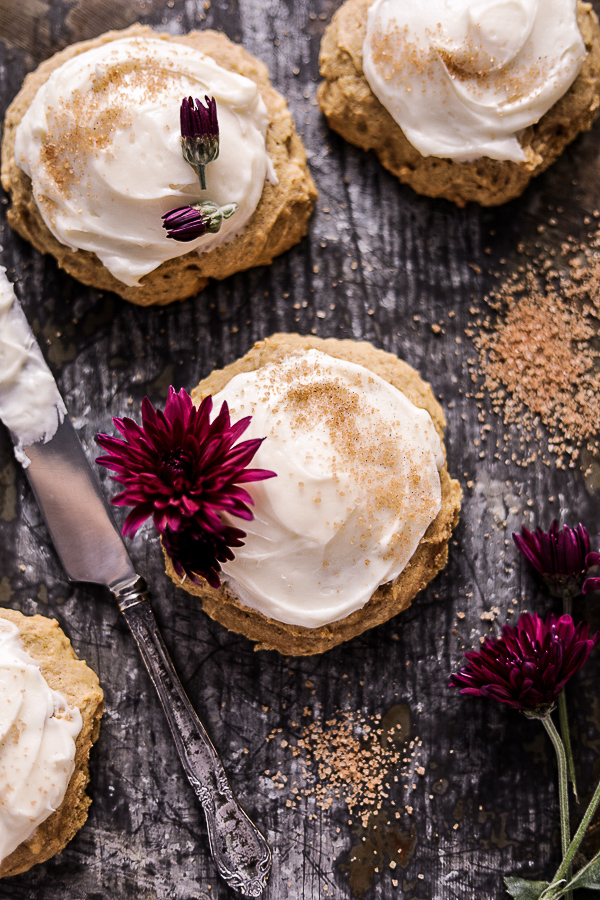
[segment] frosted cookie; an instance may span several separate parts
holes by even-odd
[[[319,60],[324,81],[319,90],[319,103],[331,127],[347,140],[366,150],[374,149],[383,165],[422,195],[447,198],[462,206],[471,199],[483,205],[498,205],[520,195],[532,177],[544,171],[579,133],[590,128],[600,104],[600,29],[590,4],[571,0],[456,0],[423,4],[413,0],[346,0],[333,18],[323,38]]]
[[[14,229],[43,253],[53,253],[61,267],[87,285],[117,292],[127,300],[143,305],[164,304],[196,294],[213,278],[221,279],[250,267],[266,264],[303,237],[317,193],[308,170],[304,150],[283,97],[271,87],[266,67],[223,35],[209,31],[180,36],[159,35],[147,27],[137,26],[65,48],[30,74],[7,112],[2,150],[2,183],[13,199],[7,218]],[[180,109],[187,97],[199,102],[201,116],[214,99],[217,114],[208,121],[218,125],[219,153],[206,168],[205,190],[194,168],[182,155]],[[170,211],[208,203],[217,207],[219,220],[204,218],[194,235],[165,227],[164,218]]]
[[[38,615],[30,617],[9,609],[0,609],[0,877],[16,875],[48,859],[63,849],[85,822],[90,801],[85,792],[89,777],[88,764],[90,749],[98,735],[103,706],[103,695],[96,676],[83,661],[78,660],[69,641],[55,621]]]
[[[231,541],[232,552],[221,557],[221,580],[185,577],[195,569],[190,547],[175,539],[163,540],[168,575],[201,600],[204,610],[219,623],[258,642],[259,647],[293,655],[317,654],[386,621],[409,606],[413,598],[446,565],[449,539],[459,516],[461,489],[448,475],[443,444],[444,416],[428,385],[405,362],[366,343],[277,334],[257,344],[245,357],[204,379],[192,394],[195,404],[211,394],[215,415],[226,401],[233,423],[252,416],[245,434],[255,453],[249,475],[242,480],[252,502],[251,514],[220,512],[223,524],[244,531],[239,542]],[[161,503],[158,518],[179,515],[181,500],[178,510]],[[191,469],[184,454],[178,456],[183,471]]]

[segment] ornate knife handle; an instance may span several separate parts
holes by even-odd
[[[120,607],[132,632],[159,697],[173,736],[182,763],[188,778],[202,804],[206,819],[211,854],[220,874],[233,890],[247,897],[260,897],[265,889],[272,863],[270,850],[262,834],[243,811],[233,793],[219,756],[194,710],[177,675],[159,630],[149,602],[146,585],[141,577],[134,582],[114,592]]]

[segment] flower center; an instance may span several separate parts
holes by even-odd
[[[165,482],[169,483],[176,489],[181,489],[189,482],[192,468],[190,460],[188,456],[180,449],[172,451],[164,456],[161,461],[160,472],[162,478]]]

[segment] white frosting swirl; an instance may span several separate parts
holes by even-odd
[[[235,550],[235,559],[222,567],[233,592],[246,604],[281,622],[315,628],[342,618],[365,605],[378,586],[395,578],[409,562],[427,528],[442,507],[439,471],[445,460],[440,440],[428,412],[413,405],[403,393],[369,370],[313,349],[234,377],[214,398],[215,414],[226,399],[235,419],[251,414],[252,420],[244,438],[265,437],[251,465],[276,471],[278,477],[246,486],[255,500],[254,520],[247,523],[230,516],[226,521],[247,531],[244,546]]]
[[[34,442],[51,440],[66,412],[64,404],[52,375],[31,332],[25,317],[17,302],[12,285],[6,277],[6,269],[0,266],[0,419],[9,428],[17,442],[14,452],[24,467],[30,463],[23,449]]]
[[[465,162],[482,156],[519,162],[526,158],[518,139],[519,132],[537,121],[567,92],[580,70],[587,53],[577,23],[577,0],[427,0],[375,0],[368,13],[367,32],[363,48],[363,69],[372,90],[402,129],[408,140],[423,156],[436,156]]]
[[[49,687],[36,663],[24,650],[16,625],[0,617],[0,861],[11,853],[23,842],[28,840],[36,829],[62,802],[74,768],[75,740],[82,728],[82,718],[78,709],[69,707],[64,696]]]
[[[258,204],[267,174],[276,181],[265,146],[268,114],[255,82],[220,67],[209,57],[183,44],[166,40],[128,37],[104,44],[73,57],[58,68],[40,88],[17,129],[15,145],[16,163],[31,177],[34,196],[45,223],[58,240],[72,249],[92,250],[117,279],[130,286],[165,261],[193,250],[206,251],[240,233]],[[184,96],[203,98],[207,95],[216,98],[220,133],[220,154],[207,168],[207,191],[200,191],[196,172],[181,156],[179,109]],[[168,238],[160,217],[170,209],[208,199],[220,204],[238,203],[238,211],[222,224],[221,230],[185,244]]]

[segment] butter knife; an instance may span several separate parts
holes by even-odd
[[[18,460],[22,462],[62,563],[71,581],[103,584],[112,592],[133,634],[164,711],[186,774],[203,807],[206,819],[210,850],[220,875],[234,891],[248,897],[260,897],[265,889],[272,863],[270,850],[262,834],[243,811],[233,793],[219,756],[194,710],[176,673],[152,611],[145,582],[137,573],[122,540],[96,475],[88,461],[71,421],[63,412],[62,401],[56,387],[58,423],[52,437],[26,445],[9,427]],[[21,336],[27,328],[27,343],[35,358],[35,367],[43,366],[45,379],[52,377],[16,299],[11,314],[17,317]],[[0,418],[4,418],[1,402]]]

